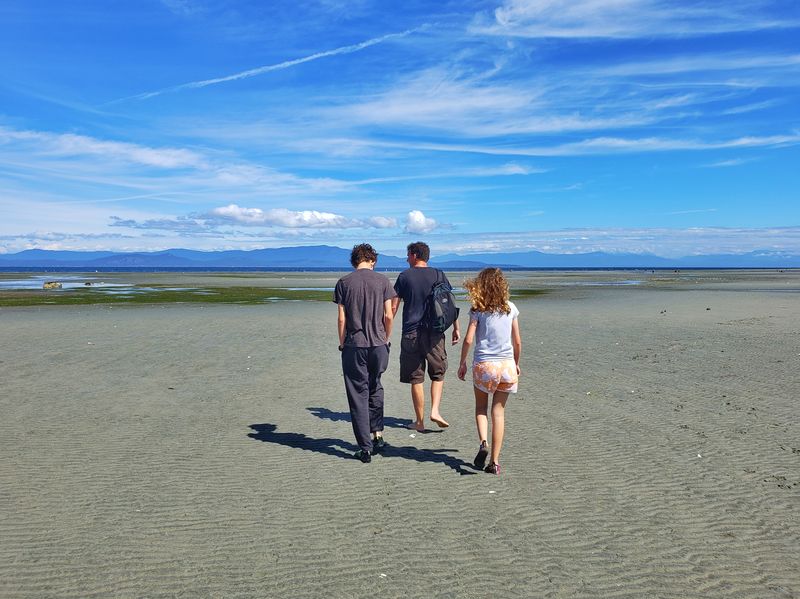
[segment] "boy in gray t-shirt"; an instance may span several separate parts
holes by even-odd
[[[388,366],[390,337],[393,319],[392,300],[396,295],[389,279],[373,270],[377,259],[377,252],[368,244],[362,244],[354,247],[351,253],[351,263],[356,270],[342,278],[336,284],[333,301],[338,304],[338,316],[337,325],[345,386],[355,438],[360,449],[354,455],[364,463],[371,462],[371,455],[381,451],[385,445],[383,438],[384,397],[381,376]]]

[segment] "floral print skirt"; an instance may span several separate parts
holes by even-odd
[[[472,364],[473,379],[473,383],[475,387],[487,393],[492,394],[497,391],[511,393],[516,393],[518,388],[518,378],[516,365],[513,359],[505,359],[507,360],[477,362]]]

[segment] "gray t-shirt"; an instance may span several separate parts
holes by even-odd
[[[496,312],[481,312],[470,310],[470,321],[478,321],[475,336],[475,347],[473,357],[473,362],[497,361],[514,358],[513,348],[511,340],[512,321],[518,318],[519,312],[513,303],[509,301],[510,315]]]
[[[387,343],[384,321],[384,302],[396,296],[389,278],[370,269],[358,269],[343,277],[336,283],[333,302],[344,306],[346,318],[346,328],[345,345],[359,347],[376,347]]]

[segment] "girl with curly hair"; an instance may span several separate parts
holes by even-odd
[[[504,436],[504,410],[509,394],[517,392],[520,371],[521,337],[517,318],[519,311],[509,299],[509,288],[507,280],[499,268],[485,268],[475,278],[465,281],[464,286],[468,292],[468,300],[471,304],[469,324],[462,347],[458,376],[463,381],[467,371],[466,361],[470,347],[475,344],[472,367],[475,402],[475,416],[480,445],[474,460],[475,466],[493,474],[500,474],[499,456]],[[484,468],[489,451],[487,447],[489,395],[492,395],[491,414],[492,425],[491,458],[489,465]]]

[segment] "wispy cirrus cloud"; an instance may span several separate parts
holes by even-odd
[[[414,127],[435,131],[447,131],[462,137],[486,137],[507,135],[546,134],[640,126],[657,120],[653,114],[638,110],[609,110],[606,114],[582,111],[569,105],[557,107],[556,103],[563,98],[563,91],[553,100],[554,85],[543,76],[513,85],[493,82],[484,75],[469,75],[438,66],[399,81],[390,88],[363,101],[334,109],[332,114],[355,124],[378,125],[389,127]],[[579,98],[577,93],[572,100]]]
[[[441,235],[437,242],[437,249],[461,253],[535,251],[550,253],[580,253],[595,252],[652,254],[671,258],[708,254],[740,254],[761,250],[790,253],[796,255],[800,252],[800,226],[788,227],[745,227],[635,228],[594,228],[546,230],[523,232],[482,232],[466,237],[462,235]]]
[[[324,58],[358,52],[372,46],[392,40],[399,39],[424,30],[430,26],[426,25],[400,32],[387,34],[354,44],[340,47],[330,50],[319,52],[300,58],[285,61],[276,64],[263,66],[220,77],[190,82],[158,90],[117,99],[107,103],[112,104],[132,100],[143,100],[164,94],[190,89],[197,89],[228,82],[240,80],[264,74],[269,72],[281,70]]]
[[[722,111],[723,114],[728,115],[746,114],[747,113],[763,110],[776,106],[779,102],[775,100],[767,100],[767,101],[752,103],[733,107]]]
[[[592,72],[598,77],[615,76],[619,77],[642,76],[665,76],[695,72],[708,74],[714,72],[733,72],[740,74],[744,71],[753,71],[761,75],[768,69],[791,69],[796,73],[800,66],[800,54],[771,54],[733,53],[729,52],[671,56],[667,59],[626,62],[598,68]]]
[[[161,0],[161,3],[169,10],[173,13],[180,16],[191,16],[205,11],[195,0]]]
[[[0,126],[0,171],[19,179],[63,182],[61,202],[108,202],[152,198],[162,201],[187,201],[192,197],[197,200],[222,194],[301,195],[308,194],[330,195],[353,187],[353,183],[328,177],[304,177],[250,161],[240,160],[228,153],[210,153],[187,148],[158,147],[67,133],[13,129]],[[95,188],[108,187],[116,192],[110,199],[108,191],[102,198],[95,197]],[[121,188],[132,189],[133,193],[118,193]],[[85,194],[85,188],[92,188],[92,195]],[[78,199],[70,194],[81,194]]]
[[[766,136],[749,136],[726,140],[715,141],[710,140],[673,139],[656,137],[640,138],[604,137],[589,138],[581,141],[549,146],[523,146],[419,142],[392,142],[372,140],[358,140],[359,145],[412,150],[421,150],[439,152],[470,153],[491,155],[540,157],[557,156],[578,156],[612,154],[660,152],[686,150],[696,151],[741,148],[772,147],[787,146],[800,144],[800,133],[794,132],[789,134]]]
[[[474,178],[508,176],[523,176],[547,172],[546,169],[513,163],[509,163],[493,167],[485,167],[437,172],[430,172],[418,175],[387,177],[379,177],[354,181],[349,181],[350,185],[366,185],[384,183],[446,178],[448,179]]]
[[[705,168],[725,168],[734,167],[753,162],[757,159],[754,158],[735,158],[733,159],[717,161],[709,164],[701,165]]]
[[[470,27],[474,33],[535,38],[668,38],[792,27],[799,25],[797,17],[780,18],[768,10],[774,3],[766,1],[753,1],[733,0],[729,2],[703,3],[689,3],[678,0],[572,0],[566,3],[558,0],[507,0],[492,13],[479,15]]]
[[[189,216],[181,216],[173,218],[148,219],[140,221],[133,219],[124,219],[117,216],[110,216],[109,227],[117,227],[150,231],[155,230],[160,230],[185,233],[204,232],[213,229],[201,218],[196,218]]]
[[[710,213],[718,211],[716,208],[708,208],[706,209],[696,209],[675,211],[665,212],[662,214],[671,216],[678,215],[694,214],[705,213]]]
[[[0,146],[12,143],[16,144],[14,152],[24,151],[30,154],[37,154],[41,156],[97,156],[109,160],[121,160],[145,166],[169,169],[190,167],[195,168],[206,166],[206,160],[199,154],[190,150],[175,148],[155,148],[133,143],[103,140],[87,136],[68,133],[63,134],[28,130],[15,130],[0,126]]]

